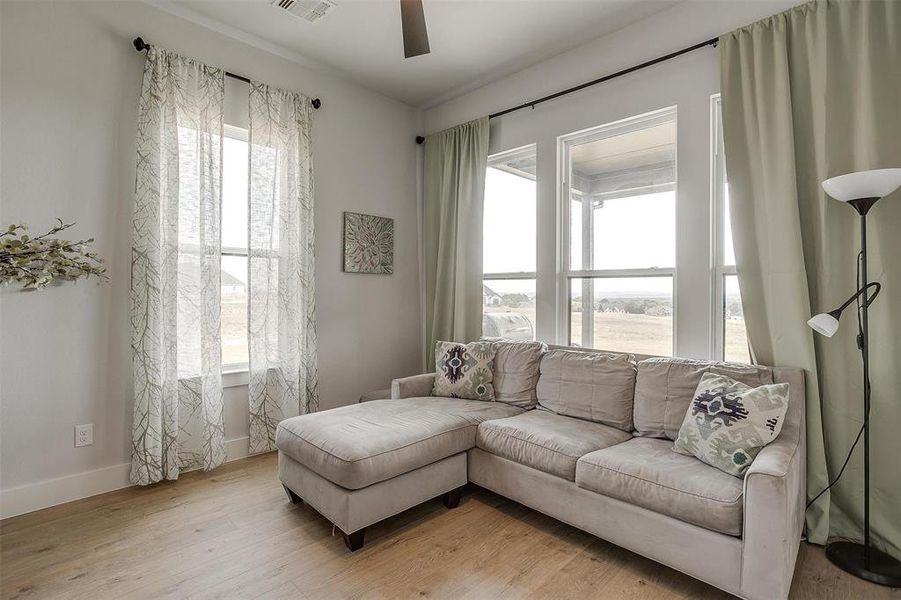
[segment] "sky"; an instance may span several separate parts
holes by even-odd
[[[221,233],[221,244],[223,248],[229,247],[246,248],[247,244],[248,216],[247,218],[248,204],[247,194],[248,186],[248,146],[247,142],[228,137],[223,137],[223,167]],[[223,257],[222,270],[246,283],[247,277],[247,260],[242,257]]]
[[[594,268],[603,269],[661,267],[675,267],[675,195],[673,191],[605,201],[603,207],[595,208],[594,233]],[[484,251],[483,270],[487,273],[536,271],[536,181],[490,167],[486,176],[483,246]],[[656,295],[672,295],[672,279],[667,277],[595,279],[595,292],[600,293],[650,293]],[[500,294],[518,292],[534,295],[535,280],[495,281],[488,282],[489,287]],[[581,269],[581,216],[573,210],[571,216],[572,268]],[[573,293],[581,296],[581,286],[574,286]],[[582,202],[573,202],[578,211]]]

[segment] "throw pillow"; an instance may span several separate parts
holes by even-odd
[[[474,342],[467,344],[437,341],[435,350],[436,374],[432,394],[436,396],[442,396],[476,400],[493,401],[495,397],[493,383],[493,369],[496,350],[495,345],[489,342]]]
[[[788,405],[789,385],[785,383],[764,385],[753,388],[720,374],[706,372],[701,379],[675,441],[674,450],[682,454],[692,455],[704,462],[736,477],[742,477],[762,448],[777,437],[783,425]]]

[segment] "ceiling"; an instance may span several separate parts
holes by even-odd
[[[334,68],[356,83],[411,105],[427,107],[463,94],[489,82],[541,61],[671,6],[679,0],[422,0],[432,54],[404,60],[401,32],[399,0],[335,0],[337,6],[313,24],[272,6],[270,0],[178,0],[165,3],[179,10],[180,16],[195,17],[214,29],[218,24],[224,32],[237,29],[266,43]]]
[[[572,169],[585,176],[593,176],[633,169],[671,163],[675,160],[676,142],[676,121],[668,121],[657,125],[572,146],[571,153]]]

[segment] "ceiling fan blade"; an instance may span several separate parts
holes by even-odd
[[[429,53],[430,51],[427,31],[422,4],[422,0],[400,0],[402,28],[405,59]]]

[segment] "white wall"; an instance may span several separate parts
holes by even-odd
[[[324,106],[314,116],[314,164],[316,183],[317,291],[321,408],[329,408],[355,401],[362,392],[387,386],[391,377],[416,373],[420,363],[420,317],[415,133],[418,114],[414,109],[351,84],[318,67],[300,65],[173,16],[142,2],[1,2],[0,7],[0,119],[2,168],[0,221],[27,223],[37,232],[51,225],[56,217],[79,223],[68,235],[97,238],[96,249],[107,258],[112,282],[102,285],[82,281],[28,294],[8,287],[1,292],[2,390],[0,482],[4,515],[125,484],[132,417],[129,334],[130,229],[134,175],[136,116],[144,56],[130,46],[135,36],[229,70],[321,98]],[[395,218],[395,273],[391,277],[341,274],[341,213],[346,210],[374,213]],[[226,390],[226,436],[231,454],[246,452],[246,387]],[[73,425],[94,423],[94,446],[73,449]]]
[[[565,343],[566,332],[557,324],[556,311],[560,266],[557,222],[558,174],[558,136],[675,105],[678,111],[675,311],[676,315],[675,355],[708,359],[712,355],[711,322],[712,307],[710,178],[709,161],[710,137],[710,96],[719,92],[719,52],[708,47],[626,76],[491,121],[490,152],[495,153],[533,143],[537,145],[538,211],[537,338],[550,343]],[[430,133],[555,92],[698,43],[798,4],[798,0],[686,1],[631,25],[424,112],[425,132]]]

